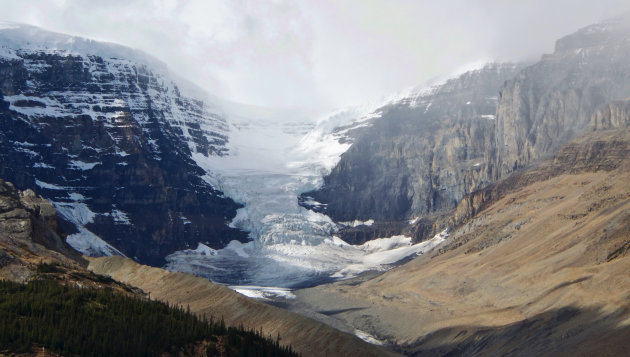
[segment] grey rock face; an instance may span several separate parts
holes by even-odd
[[[496,138],[496,152],[490,151],[491,160],[495,162],[493,170],[493,180],[503,177],[518,168],[526,166],[535,160],[551,155],[571,139],[588,129],[592,115],[602,106],[610,102],[626,98],[630,95],[630,20],[623,18],[619,18],[600,24],[590,26],[557,41],[555,52],[542,58],[538,63],[525,69],[501,89],[497,115]]]
[[[381,108],[371,127],[354,131],[354,144],[342,157],[339,163],[325,179],[322,189],[304,194],[323,204],[309,208],[325,211],[336,221],[345,221],[374,219],[378,222],[390,222],[389,227],[400,226],[400,221],[421,217],[409,227],[399,229],[401,233],[417,232],[413,238],[423,239],[437,232],[440,215],[451,211],[464,196],[541,159],[551,156],[570,140],[592,128],[596,130],[627,127],[628,103],[621,100],[630,97],[630,15],[585,28],[557,41],[555,52],[530,66],[521,68],[497,65],[464,75],[436,88],[433,93]],[[352,242],[357,241],[355,229],[341,230],[341,237]],[[363,237],[376,235],[362,231]]]
[[[0,176],[15,183],[20,189],[33,188],[53,202],[65,221],[64,227],[69,233],[69,240],[85,254],[110,254],[120,252],[145,264],[162,265],[165,256],[177,250],[196,247],[200,241],[214,248],[224,247],[231,240],[248,240],[245,233],[227,226],[239,205],[224,196],[204,180],[206,173],[195,161],[193,156],[222,155],[226,154],[227,126],[225,119],[204,102],[181,94],[177,85],[154,68],[135,58],[117,57],[127,50],[83,40],[73,40],[80,51],[50,49],[37,44],[41,36],[43,42],[49,33],[34,29],[36,36],[25,43],[21,37],[28,36],[28,30],[17,33],[7,30],[0,33],[0,43],[10,43],[13,34],[22,39],[0,57]],[[71,42],[65,37],[59,40],[62,44]],[[111,247],[98,239],[103,238]]]
[[[15,257],[10,254],[16,250],[30,250],[31,254],[35,254],[39,252],[44,252],[41,247],[60,253],[65,256],[79,262],[83,261],[79,253],[66,244],[64,240],[65,236],[58,223],[57,213],[52,203],[37,195],[31,190],[19,191],[11,183],[0,180],[0,245],[3,249],[0,255],[0,268],[14,261]],[[14,247],[8,250],[7,247]]]
[[[485,159],[486,149],[494,141],[493,132],[497,99],[497,89],[508,79],[515,75],[518,67],[514,65],[490,65],[483,69],[465,74],[433,89],[429,94],[381,108],[371,127],[356,130],[354,144],[342,157],[339,163],[325,179],[325,183],[321,190],[304,194],[326,204],[322,209],[336,221],[342,221],[374,219],[378,221],[400,221],[453,208],[462,196],[488,182],[488,166]]]
[[[623,100],[621,101],[615,101],[602,106],[591,118],[589,126],[594,130],[622,129],[630,127],[630,100]]]

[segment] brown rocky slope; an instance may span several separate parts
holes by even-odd
[[[236,326],[243,326],[248,329],[262,330],[265,336],[281,336],[281,343],[289,345],[296,351],[306,356],[385,356],[397,354],[367,343],[352,335],[341,332],[322,323],[276,307],[252,300],[224,286],[213,283],[206,279],[183,273],[175,273],[160,269],[138,264],[129,259],[115,256],[113,257],[90,258],[89,269],[98,274],[108,275],[117,280],[140,288],[149,294],[151,298],[190,308],[191,312],[224,319],[227,325]]]
[[[630,130],[593,132],[572,142],[551,159],[465,198],[452,222],[459,226],[438,250],[419,257],[378,277],[360,282],[342,282],[297,292],[299,302],[315,310],[339,311],[332,316],[345,323],[400,346],[401,352],[412,355],[624,355],[630,348],[630,179]]]

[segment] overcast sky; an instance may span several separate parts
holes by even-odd
[[[114,42],[143,50],[167,63],[171,69],[219,97],[243,103],[276,107],[309,107],[319,109],[331,109],[378,99],[393,93],[443,76],[480,61],[533,59],[552,51],[555,40],[582,27],[630,10],[629,0],[446,0],[435,1],[415,0],[330,0],[291,1],[237,0],[113,0],[103,1],[81,0],[0,0],[0,20],[26,23],[61,32]]]

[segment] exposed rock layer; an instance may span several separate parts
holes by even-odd
[[[548,156],[556,151],[571,139],[587,130],[592,117],[600,107],[614,101],[627,98],[630,94],[630,31],[627,18],[620,18],[596,25],[589,26],[557,41],[555,53],[546,55],[536,64],[526,68],[502,87],[497,110],[496,151],[489,151],[495,163],[493,170],[494,179],[503,177],[517,168],[526,166],[538,159]]]
[[[557,41],[555,52],[526,67],[495,65],[469,73],[435,88],[432,92],[379,109],[371,127],[353,131],[354,143],[326,178],[322,189],[304,194],[323,204],[319,206],[336,221],[347,221],[373,219],[383,224],[360,228],[362,238],[357,238],[356,228],[339,232],[342,238],[353,243],[388,233],[399,226],[397,233],[412,235],[417,241],[429,237],[448,224],[442,217],[455,208],[461,198],[520,169],[552,155],[563,145],[591,128],[598,130],[628,126],[628,104],[624,99],[630,97],[630,15],[587,27]],[[424,227],[416,228],[404,225],[409,220]],[[387,222],[395,222],[386,229],[376,229]]]
[[[239,206],[207,183],[204,177],[207,173],[194,162],[193,156],[225,155],[228,128],[225,120],[206,103],[181,94],[178,86],[162,73],[160,66],[126,48],[46,32],[35,28],[26,27],[17,29],[5,29],[0,32],[0,43],[17,41],[15,50],[5,49],[0,59],[0,175],[20,188],[34,188],[53,201],[68,224],[64,226],[70,235],[69,241],[86,254],[110,254],[116,250],[88,243],[102,238],[125,255],[153,265],[163,265],[165,256],[177,250],[196,247],[201,242],[215,248],[223,247],[232,239],[247,241],[246,234],[227,226]]]
[[[87,264],[80,254],[64,242],[65,235],[59,227],[57,213],[53,205],[48,201],[37,195],[31,190],[19,191],[11,183],[0,180],[0,279],[7,279],[17,281],[26,281],[31,275],[35,264],[42,262],[53,262],[62,263],[72,266],[78,266]]]
[[[497,88],[517,72],[518,67],[514,65],[490,65],[481,70],[470,72],[433,89],[431,93],[411,100],[387,106],[379,110],[379,118],[373,120],[372,126],[354,131],[354,143],[347,152],[343,154],[339,163],[324,180],[324,186],[319,190],[303,194],[328,205],[319,207],[336,221],[345,221],[373,219],[379,221],[405,221],[416,216],[425,216],[453,208],[462,196],[488,183],[488,167],[485,157],[487,148],[493,141],[494,117],[497,99]],[[346,238],[356,243],[356,239]]]

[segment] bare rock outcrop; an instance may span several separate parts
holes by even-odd
[[[164,265],[166,256],[178,250],[194,248],[201,242],[214,248],[222,248],[232,240],[248,241],[247,234],[227,226],[240,206],[208,183],[204,177],[207,173],[193,158],[227,154],[228,125],[221,113],[209,103],[192,96],[183,89],[181,81],[174,81],[162,63],[129,48],[49,32],[28,26],[0,29],[0,41],[7,46],[0,57],[0,176],[22,189],[33,188],[56,205],[63,219],[64,228],[71,238],[69,242],[86,255],[123,254],[148,264]]]
[[[11,183],[0,180],[0,277],[21,281],[26,280],[32,273],[33,265],[42,262],[54,262],[80,266],[88,264],[80,254],[65,242],[65,234],[60,228],[56,210],[52,203],[36,194],[31,190],[19,191]]]
[[[367,239],[385,236],[393,230],[420,240],[430,237],[446,225],[444,216],[452,211],[463,197],[474,208],[487,192],[472,193],[553,155],[571,140],[590,130],[620,129],[628,126],[628,104],[624,99],[630,97],[630,14],[587,27],[557,41],[555,51],[530,66],[495,65],[468,73],[447,82],[430,93],[380,108],[371,126],[353,132],[354,143],[327,177],[321,189],[303,194],[322,204],[308,208],[324,211],[337,222],[374,219],[376,223],[369,227],[341,229],[340,236],[350,243],[361,243]]]
[[[316,311],[324,307],[335,312],[335,318],[398,346],[404,354],[414,356],[472,355],[479,356],[509,355],[514,356],[616,356],[626,354],[630,347],[628,297],[630,281],[630,191],[630,130],[593,131],[571,142],[551,158],[522,170],[487,188],[467,197],[458,210],[463,223],[453,230],[443,245],[379,276],[325,285],[296,292],[298,301]]]
[[[554,53],[543,57],[538,63],[526,68],[501,88],[497,110],[496,140],[494,149],[489,149],[489,160],[494,162],[492,169],[493,180],[504,177],[515,170],[552,155],[568,141],[589,129],[591,118],[600,108],[612,102],[626,98],[630,95],[630,30],[628,15],[599,24],[588,26],[557,41]],[[599,127],[606,124],[602,122]]]
[[[347,221],[372,219],[385,223],[390,229],[379,229],[379,225],[360,228],[365,232],[357,239],[356,229],[341,232],[342,238],[353,243],[361,243],[367,236],[382,237],[394,228],[406,226],[409,220],[419,216],[427,218],[431,216],[430,222],[423,222],[423,227],[433,227],[434,216],[452,209],[464,195],[488,183],[488,164],[486,160],[486,149],[494,140],[493,134],[497,101],[497,89],[508,79],[515,75],[520,67],[512,64],[494,64],[476,71],[469,72],[447,82],[416,98],[380,108],[371,126],[356,131],[353,145],[341,158],[340,162],[325,179],[321,189],[303,194],[327,205],[311,207],[316,210],[322,210],[336,221]],[[417,233],[417,239],[433,233],[433,229],[408,229]]]
[[[592,130],[604,130],[630,127],[630,100],[626,99],[627,100],[615,101],[607,104],[602,107],[591,117],[590,126]]]

